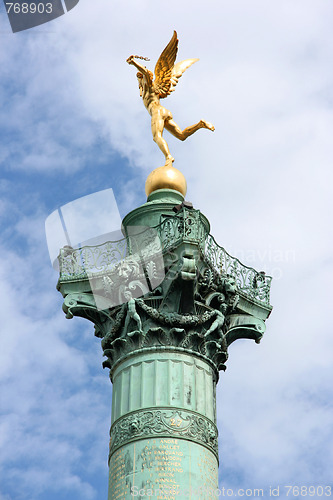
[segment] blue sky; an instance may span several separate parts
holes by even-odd
[[[221,375],[217,393],[220,457],[220,484],[233,489],[281,487],[280,498],[286,498],[284,485],[330,485],[333,480],[332,356],[333,340],[331,321],[332,246],[331,225],[332,197],[333,117],[332,32],[333,4],[328,0],[254,0],[169,2],[166,7],[147,0],[128,2],[82,0],[71,12],[38,28],[14,34],[0,3],[0,221],[1,227],[0,250],[0,339],[0,500],[99,500],[107,497],[107,461],[112,391],[107,372],[102,370],[102,353],[91,324],[81,319],[66,320],[61,308],[61,296],[56,290],[57,274],[50,265],[44,230],[46,216],[65,203],[106,188],[112,188],[122,216],[145,201],[144,180],[150,171],[163,163],[163,157],[151,138],[149,117],[139,97],[134,70],[124,62],[131,53],[151,57],[150,69],[176,28],[180,40],[178,60],[197,56],[201,60],[187,71],[165,104],[182,128],[204,118],[216,125],[216,132],[201,131],[183,143],[166,135],[176,165],[188,180],[188,199],[210,219],[213,235],[220,244],[246,264],[273,275],[272,294],[273,309],[262,344],[240,340],[231,346],[227,372]]]

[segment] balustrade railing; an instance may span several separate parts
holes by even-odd
[[[141,263],[158,254],[163,255],[183,242],[191,242],[198,246],[203,257],[210,266],[222,276],[233,277],[239,291],[253,299],[257,300],[266,305],[270,304],[270,295],[271,277],[243,264],[236,258],[231,256],[223,247],[219,246],[212,235],[207,234],[204,224],[201,219],[199,210],[189,210],[184,208],[182,212],[174,216],[165,216],[159,225],[142,231],[117,241],[111,241],[95,246],[85,246],[75,249],[68,247],[61,248],[59,258],[60,276],[59,281],[86,279],[92,276],[101,275],[106,275],[122,264],[128,258]]]

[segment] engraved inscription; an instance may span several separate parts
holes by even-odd
[[[124,459],[124,453],[120,448],[114,455],[112,463],[110,469],[109,482],[110,480],[110,487],[113,493],[113,498],[120,498],[121,495],[126,493],[126,487],[124,473],[125,464]]]
[[[111,499],[129,500],[133,495],[141,498],[138,492],[144,490],[146,497],[156,498],[160,500],[177,500],[183,490],[203,492],[202,498],[209,500],[217,487],[217,473],[218,467],[216,458],[211,451],[199,444],[182,439],[161,437],[141,440],[134,443],[129,443],[113,453],[110,460],[110,487],[112,494]]]

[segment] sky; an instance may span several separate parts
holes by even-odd
[[[201,58],[185,74],[165,104],[183,129],[203,118],[215,124],[215,133],[203,129],[183,143],[165,134],[177,166],[189,182],[187,198],[209,218],[215,240],[244,263],[273,276],[271,299],[273,307],[261,345],[241,339],[230,346],[226,373],[221,373],[217,391],[220,465],[219,484],[232,490],[262,488],[269,499],[269,488],[279,488],[279,498],[288,498],[286,486],[331,486],[333,481],[333,334],[331,320],[332,241],[333,77],[333,3],[329,0],[222,0],[153,2],[149,1],[81,0],[70,12],[44,25],[13,34],[2,2],[0,6],[0,305],[0,500],[100,500],[107,497],[107,462],[112,390],[107,371],[103,369],[100,342],[93,334],[93,325],[78,317],[68,321],[61,310],[62,298],[56,289],[57,273],[50,264],[44,226],[47,216],[65,204],[108,187],[113,190],[121,216],[145,202],[144,183],[149,171],[163,164],[163,156],[151,138],[149,117],[140,99],[134,69],[125,63],[131,53],[151,58],[147,65],[151,69],[176,28],[179,39],[178,59]],[[313,498],[321,497],[318,488]]]

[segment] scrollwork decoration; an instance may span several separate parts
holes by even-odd
[[[160,409],[140,410],[127,415],[117,420],[112,426],[110,432],[110,451],[109,458],[119,448],[130,442],[141,439],[161,437],[168,437],[181,438],[194,441],[206,447],[218,457],[218,431],[216,426],[212,421],[205,417],[190,411],[171,409]]]

